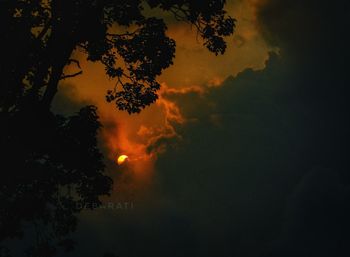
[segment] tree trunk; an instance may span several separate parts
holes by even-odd
[[[75,25],[75,21],[73,17],[69,11],[70,9],[65,8],[67,3],[70,3],[70,1],[66,2],[61,0],[53,0],[51,5],[52,9],[52,30],[51,34],[49,54],[46,58],[49,58],[50,62],[51,72],[49,81],[44,94],[42,98],[42,103],[45,108],[50,109],[51,104],[58,89],[58,84],[62,76],[65,65],[67,64],[70,57],[75,48],[78,41],[77,38]]]
[[[53,59],[51,74],[48,84],[43,97],[42,100],[43,106],[48,109],[50,109],[51,105],[52,102],[58,90],[58,85],[63,73],[64,68],[68,62],[69,59],[76,45],[74,40],[70,40],[72,41],[67,44],[63,44],[64,47],[58,47],[62,50],[57,50],[59,51],[54,54],[58,57]]]

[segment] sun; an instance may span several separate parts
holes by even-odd
[[[117,160],[118,165],[122,165],[129,157],[126,155],[120,155]]]

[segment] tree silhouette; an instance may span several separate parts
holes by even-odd
[[[226,48],[224,37],[232,35],[236,21],[223,10],[226,1],[220,0],[128,0],[1,0],[0,5],[0,27],[2,35],[0,51],[0,171],[0,243],[6,239],[21,237],[28,231],[33,234],[34,239],[33,245],[27,252],[27,256],[54,256],[59,248],[68,251],[74,249],[74,243],[68,235],[75,230],[77,222],[76,214],[82,210],[77,206],[100,206],[100,195],[108,195],[112,182],[104,173],[103,157],[97,146],[97,133],[101,127],[95,106],[87,106],[71,117],[66,117],[52,113],[50,107],[59,86],[59,81],[80,75],[82,71],[78,60],[72,58],[72,52],[79,51],[84,52],[87,60],[100,63],[105,67],[106,76],[116,81],[115,86],[106,93],[106,101],[115,103],[118,109],[132,113],[139,112],[157,99],[157,91],[160,87],[156,77],[172,64],[175,52],[175,41],[166,35],[167,27],[163,18],[148,17],[145,7],[171,13],[179,21],[188,23],[195,27],[203,41],[203,45],[216,55],[224,53]],[[79,69],[75,74],[64,74],[65,66],[74,65]],[[7,248],[0,246],[0,256],[8,256]]]
[[[103,174],[104,170],[102,155],[97,147],[96,136],[100,125],[96,112],[96,107],[88,106],[83,108],[74,116],[67,118],[47,112],[41,112],[35,109],[28,109],[1,117],[2,125],[0,129],[1,141],[1,161],[2,171],[0,175],[0,199],[2,206],[0,213],[0,241],[10,237],[19,237],[23,235],[23,225],[30,222],[36,238],[35,247],[31,250],[34,256],[49,256],[51,255],[34,253],[40,251],[49,251],[54,253],[54,243],[68,250],[72,248],[72,242],[65,236],[75,230],[77,221],[75,214],[82,210],[80,206],[97,206],[101,204],[98,196],[108,194],[112,183],[111,179]]]
[[[137,112],[157,99],[157,91],[160,86],[156,79],[164,69],[171,66],[175,51],[175,41],[166,35],[167,27],[163,19],[154,17],[147,17],[144,10],[146,5],[150,8],[172,13],[177,20],[186,22],[194,26],[203,40],[203,44],[216,55],[224,53],[226,48],[224,37],[232,34],[234,30],[235,20],[227,15],[224,9],[225,0],[205,0],[201,1],[189,0],[83,0],[6,0],[0,2],[2,32],[5,36],[4,41],[3,54],[4,58],[1,65],[1,76],[7,79],[2,83],[1,106],[7,110],[16,106],[19,102],[23,102],[23,96],[34,98],[48,109],[58,89],[58,84],[60,80],[79,75],[81,71],[74,74],[64,74],[63,70],[68,65],[76,65],[80,68],[78,60],[71,59],[72,52],[76,50],[86,53],[87,59],[94,62],[101,62],[105,67],[106,75],[116,80],[115,88],[108,91],[106,98],[108,102],[115,102],[118,108],[132,113]]]

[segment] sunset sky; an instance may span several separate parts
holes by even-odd
[[[238,20],[235,35],[228,39],[228,49],[224,56],[216,56],[208,51],[197,37],[195,29],[187,24],[177,22],[165,15],[169,22],[169,36],[177,41],[176,57],[173,65],[162,74],[159,79],[162,85],[159,100],[152,106],[147,108],[140,114],[130,115],[125,112],[118,111],[114,105],[106,102],[105,97],[106,91],[114,86],[115,81],[107,79],[103,66],[86,61],[84,54],[77,52],[76,57],[80,60],[84,74],[83,75],[62,83],[61,88],[65,97],[74,102],[92,103],[98,106],[101,118],[106,128],[102,131],[103,143],[108,148],[110,160],[119,154],[126,154],[131,156],[131,160],[155,157],[167,147],[163,144],[157,145],[163,138],[173,138],[178,137],[173,124],[183,124],[188,122],[181,112],[181,106],[165,96],[168,92],[173,93],[186,94],[190,92],[197,92],[206,93],[210,88],[220,86],[227,77],[234,76],[248,68],[256,70],[263,69],[268,58],[269,51],[278,49],[268,45],[259,31],[257,21],[257,12],[259,1],[249,0],[245,1],[229,1],[226,8],[230,15]],[[74,71],[74,65],[68,68]]]
[[[115,84],[106,77],[102,66],[86,61],[83,53],[74,53],[80,60],[84,75],[61,82],[59,94],[55,100],[55,111],[61,113],[73,113],[83,105],[96,104],[104,128],[100,132],[100,146],[105,155],[108,173],[115,180],[112,196],[103,200],[107,203],[132,203],[132,207],[120,209],[101,209],[94,212],[84,212],[76,237],[82,254],[102,254],[102,250],[115,253],[119,256],[281,256],[326,256],[344,246],[337,238],[344,238],[344,232],[339,227],[348,225],[343,216],[339,217],[333,213],[345,212],[343,205],[350,198],[348,186],[342,182],[349,180],[347,158],[342,137],[347,128],[344,123],[346,101],[343,97],[347,63],[343,49],[348,47],[348,40],[344,36],[348,5],[345,1],[287,0],[229,0],[226,9],[237,21],[235,35],[228,39],[228,49],[224,56],[216,56],[206,49],[188,24],[179,23],[166,16],[169,28],[168,34],[177,41],[176,57],[173,65],[162,74],[159,81],[162,85],[158,101],[138,114],[130,115],[117,109],[114,104],[105,102],[105,92]],[[129,158],[121,165],[117,165],[117,157],[125,154]],[[326,224],[321,221],[325,219],[330,221]]]

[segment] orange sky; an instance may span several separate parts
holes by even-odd
[[[247,68],[262,69],[268,56],[269,48],[258,31],[256,24],[256,7],[259,0],[229,0],[226,8],[231,16],[237,19],[237,28],[234,36],[228,39],[228,48],[225,55],[217,57],[208,51],[196,37],[196,33],[189,25],[181,23],[172,23],[169,27],[169,35],[177,41],[176,57],[173,66],[166,70],[159,79],[162,85],[159,101],[138,114],[130,115],[125,112],[118,111],[113,103],[106,103],[105,98],[106,91],[114,86],[114,82],[107,78],[101,65],[85,61],[83,55],[78,53],[76,57],[81,60],[81,64],[84,74],[64,82],[60,87],[74,87],[76,93],[71,100],[86,101],[98,106],[99,112],[104,128],[102,132],[102,139],[108,148],[109,154],[107,158],[114,160],[119,154],[125,154],[129,156],[128,169],[144,180],[152,173],[154,159],[161,151],[166,151],[166,147],[161,145],[151,152],[146,151],[148,147],[160,138],[179,138],[171,124],[175,122],[180,124],[187,121],[182,117],[180,107],[169,100],[162,97],[162,93],[171,90],[204,90],[209,86],[218,86],[228,75],[235,75]],[[116,167],[116,171],[120,170],[120,167]]]

